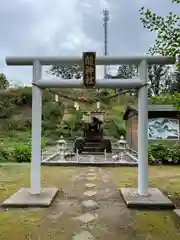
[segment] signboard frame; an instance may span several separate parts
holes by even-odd
[[[83,52],[83,82],[85,87],[88,88],[94,88],[96,84],[96,52]]]

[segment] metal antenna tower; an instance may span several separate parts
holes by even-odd
[[[104,56],[107,56],[108,54],[108,27],[109,15],[109,11],[106,9],[104,9],[103,12],[104,17],[103,18],[104,34]],[[104,78],[108,78],[107,77],[108,68],[105,64],[104,69]]]

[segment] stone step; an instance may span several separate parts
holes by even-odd
[[[102,143],[99,141],[91,142],[85,141],[84,144],[86,146],[95,147],[93,146],[97,147],[95,146],[100,146]]]
[[[84,146],[83,151],[86,152],[104,152],[104,151],[101,147],[97,146],[99,147],[90,147]]]
[[[85,155],[104,155],[104,152],[86,152],[84,151],[80,154]]]

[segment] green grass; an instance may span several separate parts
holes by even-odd
[[[12,209],[0,210],[0,239],[3,240],[16,239],[23,240],[28,239],[32,240],[41,239],[46,240],[50,239],[57,240],[55,239],[62,240],[71,239],[73,232],[78,231],[80,226],[75,222],[66,214],[59,218],[55,223],[46,217],[50,212],[55,214],[53,206],[48,209],[39,209],[35,211],[22,209]],[[158,239],[163,240],[167,240],[171,239],[175,240],[179,240],[179,227],[178,222],[179,220],[172,211],[144,211],[126,210],[132,214],[132,228],[131,230],[134,234],[132,239],[139,240],[150,239],[154,240]],[[4,201],[4,200],[22,187],[29,187],[30,169],[30,164],[8,164],[6,165],[0,165],[0,174],[1,178],[0,183],[0,202]],[[149,185],[152,187],[157,187],[167,194],[169,194],[171,199],[179,206],[180,190],[180,167],[172,167],[158,166],[149,168]],[[41,176],[42,182],[41,180],[42,187],[57,187],[61,189],[68,186],[70,179],[77,174],[80,169],[76,167],[42,167]],[[112,181],[118,189],[122,187],[133,187],[137,186],[137,168],[124,167],[122,168],[109,168],[105,169],[110,176]],[[79,190],[82,187],[78,185]],[[116,230],[121,232],[119,228]]]
[[[149,186],[152,187],[156,187],[160,189],[168,195],[170,195],[170,197],[180,208],[180,180],[179,182],[180,176],[180,166],[150,166],[149,169]],[[113,180],[117,186],[117,188],[126,187],[136,187],[137,185],[137,177],[138,171],[137,173],[137,168],[116,168],[109,170]]]
[[[134,217],[134,222],[133,226],[135,235],[134,236],[140,236],[136,239],[151,239],[155,240],[157,239],[164,240],[168,239],[178,240],[180,236],[178,219],[173,212],[169,211],[133,211]],[[180,167],[176,166],[156,166],[152,167],[152,165],[149,169],[149,187],[157,187],[175,203],[176,207],[180,207]],[[137,168],[127,168],[117,168],[109,169],[108,171],[111,176],[112,180],[116,185],[118,190],[123,187],[137,187]]]
[[[162,144],[168,147],[173,147],[174,145],[175,144],[180,142],[180,140],[149,140],[149,144]]]
[[[45,221],[48,209],[39,209],[35,211],[22,209],[7,209],[4,211],[0,210],[0,240],[19,239],[19,240],[32,239],[32,240],[39,239],[45,240],[52,239],[58,239],[62,240],[71,238],[70,237],[71,232],[68,228],[76,227],[74,221],[67,220],[66,216],[61,219],[59,223],[60,224],[59,228],[57,225],[53,231],[54,225],[49,221]],[[0,202],[2,202],[7,198],[16,192],[19,188],[24,187],[29,187],[30,171],[30,164],[8,164],[6,165],[0,165],[0,173],[1,177],[0,186]],[[68,182],[68,180],[77,170],[69,168],[42,167],[41,178],[42,179],[41,184],[42,187],[57,187],[60,191]]]

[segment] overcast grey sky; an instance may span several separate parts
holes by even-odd
[[[4,72],[9,80],[15,80],[27,83],[31,83],[31,67],[14,67],[6,66],[5,61],[5,56],[50,55],[81,55],[83,51],[96,51],[98,55],[103,54],[103,41],[102,12],[103,8],[107,8],[110,12],[109,31],[109,35],[108,39],[109,45],[109,55],[138,55],[146,53],[149,47],[152,45],[155,38],[155,34],[151,33],[144,29],[139,19],[140,17],[138,10],[143,6],[150,9],[159,14],[165,15],[170,11],[180,14],[180,6],[171,3],[171,0],[80,0],[1,0],[0,9],[0,30],[1,34],[0,41],[0,72]]]

